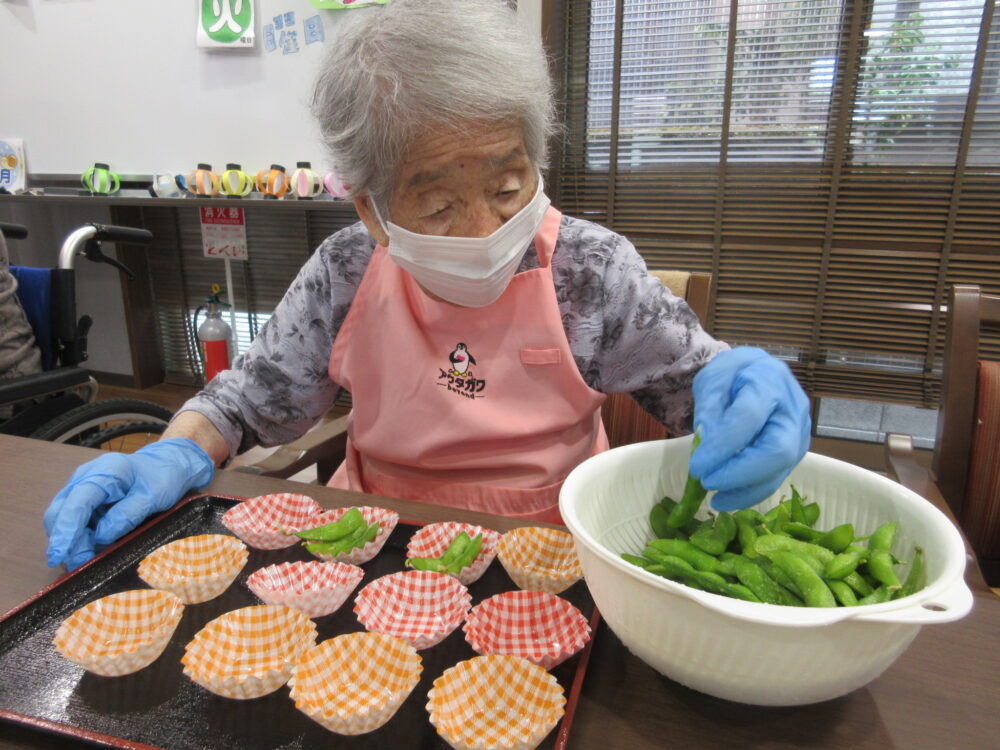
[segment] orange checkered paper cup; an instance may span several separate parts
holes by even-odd
[[[294,665],[304,653],[315,645],[317,631],[315,623],[304,614],[287,606],[260,605],[242,608],[224,614],[207,623],[186,646],[182,659],[183,671],[190,679],[213,693],[229,698],[250,699],[269,694],[286,683]]]
[[[295,666],[289,682],[290,695],[298,709],[330,731],[340,734],[355,735],[370,732],[384,725],[396,712],[418,683],[422,669],[421,658],[413,647],[402,639],[379,633],[350,633],[327,640],[306,652]]]
[[[234,537],[225,535],[205,534],[178,539],[158,548],[145,557],[139,564],[138,571],[140,578],[152,587],[174,593],[186,604],[200,603],[214,598],[228,588],[246,563],[249,554],[246,545]]]
[[[425,525],[412,535],[407,546],[406,558],[437,558],[444,554],[455,537],[464,531],[472,538],[482,533],[482,543],[479,553],[471,563],[459,571],[457,578],[466,587],[480,578],[496,556],[496,547],[501,535],[496,531],[472,524],[453,522],[442,522]]]
[[[249,589],[266,604],[291,606],[311,617],[326,616],[338,610],[355,589],[365,575],[361,567],[339,563],[327,563],[316,561],[296,561],[268,566],[256,571],[249,576],[246,582]]]
[[[53,642],[61,655],[91,672],[103,676],[118,676],[133,673],[149,665],[161,655],[180,621],[185,605],[177,595],[152,588],[120,592],[98,599],[73,612],[57,629]]]
[[[521,589],[545,591],[557,595],[568,588],[583,576],[582,568],[574,547],[572,536],[568,532],[545,527],[521,527],[505,533],[498,542],[498,558],[510,577]]]
[[[568,601],[543,591],[522,590],[503,592],[478,603],[468,614],[463,627],[467,641],[478,654],[504,654],[524,657],[546,669],[551,669],[583,648],[590,636],[590,627],[584,615]]]
[[[461,624],[471,604],[471,596],[465,586],[452,576],[437,572],[410,570],[380,577],[363,587],[356,598],[354,609],[359,621],[368,631],[384,633],[402,638],[420,651],[440,642]]]
[[[310,524],[312,519],[321,514],[322,509],[314,499],[306,495],[293,493],[277,493],[250,498],[230,508],[222,517],[222,524],[250,546],[259,549],[279,549],[291,546],[300,540],[291,533],[300,530]]]
[[[556,679],[543,668],[523,658],[504,655],[491,655],[471,658],[448,669],[434,682],[428,696],[427,710],[438,733],[455,750],[534,750],[555,726],[564,713],[565,696]]]
[[[367,524],[379,522],[379,528],[374,539],[361,547],[355,548],[347,553],[337,555],[317,554],[315,556],[328,562],[337,562],[360,565],[369,561],[377,555],[398,523],[399,515],[394,511],[384,508],[369,506],[357,506]],[[345,507],[325,512],[314,518],[307,526],[300,530],[315,528],[336,522],[351,508]]]

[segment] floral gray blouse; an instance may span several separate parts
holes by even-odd
[[[570,349],[586,383],[604,393],[627,392],[645,409],[674,433],[690,429],[692,409],[691,382],[698,370],[727,345],[706,333],[688,306],[647,273],[643,259],[625,238],[591,222],[563,216],[552,262],[554,287]],[[293,441],[317,423],[335,402],[341,388],[328,377],[328,362],[333,345],[376,245],[360,221],[327,238],[305,265],[249,349],[181,409],[201,412],[217,427],[228,442],[231,456],[257,445],[271,446]],[[518,271],[539,267],[533,245],[523,259]]]

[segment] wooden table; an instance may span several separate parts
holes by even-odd
[[[753,748],[757,750],[787,748],[821,748],[935,750],[955,748],[981,750],[1000,748],[1000,599],[987,591],[977,591],[973,613],[956,623],[924,627],[906,653],[877,680],[847,696],[812,706],[789,708],[750,707],[705,696],[671,682],[631,655],[605,626],[598,630],[572,730],[570,747],[634,750],[673,748]],[[42,513],[77,465],[97,454],[90,450],[0,435],[0,612],[7,611],[59,577],[60,571],[46,566]],[[398,510],[403,518],[414,521],[467,520],[503,531],[520,524],[509,519],[383,498],[376,503]],[[250,496],[303,486],[223,470],[207,489],[220,495]],[[76,748],[79,743],[0,724],[0,748]],[[363,504],[354,493],[311,487],[309,492],[325,507]]]

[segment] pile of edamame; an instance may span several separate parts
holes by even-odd
[[[833,607],[880,603],[910,595],[923,588],[926,572],[922,548],[914,547],[912,558],[907,564],[892,553],[899,522],[886,522],[867,537],[857,537],[852,524],[842,524],[826,531],[814,528],[821,512],[817,503],[808,503],[793,486],[791,496],[764,514],[750,508],[731,513],[721,512],[701,521],[693,518],[706,494],[699,481],[689,476],[681,502],[665,497],[651,509],[649,519],[655,538],[647,543],[642,556],[623,554],[622,558],[655,574],[712,593],[750,601],[789,606]],[[905,580],[900,580],[894,568],[899,564],[910,565]]]
[[[326,525],[289,533],[303,540],[302,544],[311,554],[336,556],[349,553],[356,548],[363,547],[377,537],[380,525],[377,521],[369,525],[358,508],[352,507],[336,521]]]

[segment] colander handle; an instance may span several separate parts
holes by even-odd
[[[973,603],[973,594],[963,579],[959,580],[954,586],[944,591],[939,595],[928,598],[905,608],[885,612],[860,615],[854,619],[861,621],[896,623],[931,624],[950,622],[962,618],[971,610]]]

